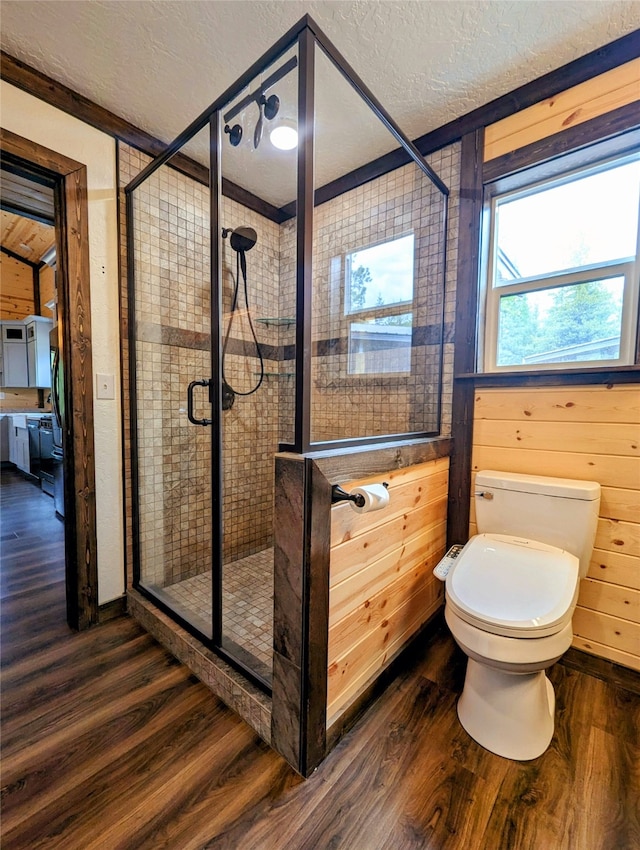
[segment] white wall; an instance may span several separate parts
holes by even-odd
[[[91,312],[94,387],[96,374],[115,375],[115,398],[111,400],[94,400],[98,577],[98,602],[102,604],[119,596],[124,592],[124,556],[123,533],[120,374],[117,218],[117,197],[115,139],[52,107],[5,82],[0,82],[0,94],[2,109],[1,121],[3,128],[84,164],[87,168],[88,196]]]

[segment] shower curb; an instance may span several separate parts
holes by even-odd
[[[271,745],[271,699],[222,660],[135,590],[129,589],[127,593],[128,613],[150,634],[176,658],[181,662],[226,705],[243,719],[267,744]]]

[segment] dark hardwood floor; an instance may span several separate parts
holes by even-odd
[[[458,724],[454,707],[463,681],[464,659],[444,630],[421,649],[416,658],[307,781],[302,780],[248,728],[127,616],[76,635],[65,624],[62,524],[53,517],[51,500],[15,473],[3,473],[1,494],[2,580],[2,847],[6,850],[45,848],[112,850],[215,848],[230,850],[518,850],[637,850],[640,846],[640,697],[558,663],[551,672],[557,695],[557,723],[552,745],[544,755],[529,763],[514,763],[489,754],[472,741]]]

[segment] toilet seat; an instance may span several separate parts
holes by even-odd
[[[538,638],[557,633],[570,621],[577,597],[579,578],[579,561],[575,556],[561,549],[537,541],[506,535],[484,533],[472,538],[455,561],[446,579],[446,602],[459,618],[480,630],[499,635],[523,638]]]

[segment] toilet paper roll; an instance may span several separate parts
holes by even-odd
[[[357,506],[353,501],[349,503],[354,511],[358,513],[364,513],[379,510],[387,506],[390,500],[388,491],[383,484],[374,484],[365,486],[353,488],[350,492],[351,495],[356,494],[360,495],[364,498],[364,503],[362,507]]]

